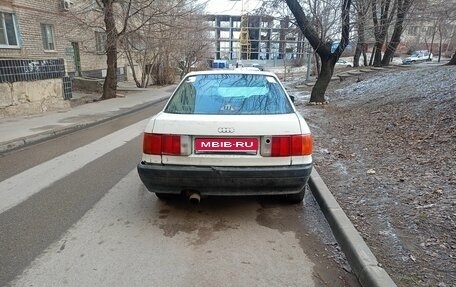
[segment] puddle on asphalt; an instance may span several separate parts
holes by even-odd
[[[294,232],[304,253],[315,263],[314,274],[317,286],[330,286],[336,282],[343,282],[345,286],[360,286],[349,265],[339,247],[325,218],[309,189],[306,193],[303,204],[295,205],[287,205],[283,203],[278,203],[275,198],[261,200],[261,207],[258,211],[257,222],[261,225],[284,232]],[[322,251],[322,244],[324,249]]]

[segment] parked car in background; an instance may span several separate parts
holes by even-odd
[[[258,68],[260,71],[264,71],[264,66],[257,63],[253,63],[252,66],[253,67]]]
[[[189,73],[180,83],[163,110],[151,118],[144,132],[142,161],[138,164],[139,176],[147,188],[162,200],[178,194],[183,194],[196,204],[202,196],[280,195],[292,203],[302,202],[312,167],[312,137],[307,123],[296,109],[290,97],[276,75],[272,73],[239,69],[235,70],[215,70]]]
[[[235,68],[236,70],[240,70],[255,71],[260,71],[260,69],[259,68],[250,66],[251,67],[243,67]]]
[[[340,59],[336,62],[336,66],[343,67],[353,67],[353,63],[345,60],[344,59]]]
[[[432,61],[433,56],[430,52],[426,50],[421,50],[423,51],[416,51],[411,54],[412,55],[402,60],[403,64],[410,64],[418,62],[431,61]]]
[[[212,68],[219,69],[226,69],[230,68],[230,66],[227,60],[213,60],[212,64]]]

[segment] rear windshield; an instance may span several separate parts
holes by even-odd
[[[241,114],[245,115],[266,114],[284,114],[293,112],[292,107],[282,87],[274,77],[265,75],[243,74],[208,74],[206,75],[190,76],[180,85],[164,110],[168,113],[189,114]]]

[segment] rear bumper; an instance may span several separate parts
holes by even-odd
[[[137,167],[140,178],[149,191],[153,192],[178,194],[185,190],[193,190],[198,192],[203,195],[263,195],[292,194],[297,193],[302,190],[306,184],[310,176],[312,164],[291,166],[253,167],[229,167],[207,166],[188,166],[148,164],[140,163]]]

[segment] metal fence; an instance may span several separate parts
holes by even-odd
[[[41,60],[23,59],[0,59],[0,82],[9,82],[30,81],[50,79],[59,78],[63,78],[65,75],[64,59],[45,59]]]
[[[71,78],[66,76],[67,77],[63,77],[63,85],[64,99],[66,100],[70,100],[72,97],[72,82]]]

